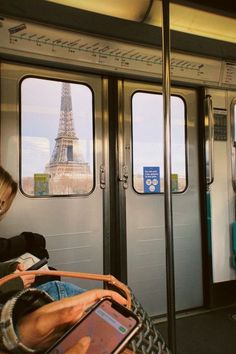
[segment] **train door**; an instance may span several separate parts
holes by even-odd
[[[100,185],[100,167],[102,163],[102,122],[101,104],[102,80],[98,77],[46,69],[6,63],[1,63],[1,163],[13,176],[19,183],[19,191],[12,207],[8,214],[1,223],[1,235],[7,237],[13,236],[25,231],[37,232],[45,235],[50,256],[50,264],[58,269],[74,271],[103,273],[103,190]],[[95,286],[89,282],[84,283],[80,281],[80,285],[88,288]]]
[[[217,89],[206,89],[206,98],[210,101],[210,105],[208,105],[207,116],[212,118],[213,134],[207,134],[207,137],[211,136],[212,142],[212,147],[207,155],[207,175],[208,189],[207,193],[209,210],[210,226],[210,231],[212,266],[212,281],[216,284],[229,284],[228,281],[235,279],[235,267],[233,245],[232,241],[233,231],[233,227],[235,220],[235,125],[235,102],[236,92]],[[235,287],[235,283],[231,282],[231,286]],[[206,141],[208,145],[211,141]],[[228,287],[227,292],[230,292]]]
[[[149,313],[153,315],[166,313],[166,284],[164,203],[163,188],[163,115],[161,87],[134,82],[126,81],[120,98],[124,100],[123,120],[120,120],[120,134],[123,138],[120,149],[120,185],[126,199],[127,257],[127,263],[128,283]],[[203,302],[202,269],[202,247],[201,243],[199,183],[197,120],[197,95],[194,89],[172,89],[171,105],[172,119],[172,177],[174,238],[176,297],[176,309],[180,310],[202,306]]]

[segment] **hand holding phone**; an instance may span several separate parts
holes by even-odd
[[[28,268],[26,269],[29,270],[35,270],[39,269],[44,266],[44,265],[48,263],[48,261],[46,257],[42,259],[37,262]]]
[[[83,337],[88,336],[91,338],[91,342],[87,352],[87,354],[118,354],[124,349],[128,342],[137,332],[141,328],[141,324],[137,316],[133,314],[130,310],[121,305],[110,298],[104,298],[99,302],[77,323],[62,336],[45,354],[63,354]]]

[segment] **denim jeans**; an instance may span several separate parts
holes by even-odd
[[[61,281],[51,281],[37,286],[38,289],[46,291],[54,300],[59,300],[66,297],[69,297],[80,294],[86,291],[85,289],[79,287],[74,284]]]

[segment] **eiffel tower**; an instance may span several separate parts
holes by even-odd
[[[80,146],[79,139],[76,135],[74,125],[72,109],[71,89],[69,83],[63,82],[62,85],[62,92],[61,99],[60,116],[58,132],[57,136],[55,139],[55,145],[49,162],[46,167],[46,172],[50,174],[51,178],[59,178],[64,176],[75,177],[84,174],[90,173],[89,164],[85,162],[82,154]]]

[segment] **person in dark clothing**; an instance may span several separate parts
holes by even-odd
[[[50,258],[46,246],[45,237],[37,233],[29,232],[22,232],[20,235],[9,238],[0,237],[0,262],[6,262],[0,264],[0,277],[19,270],[22,270],[20,266],[13,259],[18,257],[27,252],[41,259],[45,257]],[[0,220],[3,218],[11,206],[17,192],[17,184],[6,170],[0,166]],[[3,286],[0,291],[0,300],[2,301],[6,294],[18,291],[33,284],[35,282],[35,277],[29,276],[25,276],[13,280],[6,285]],[[52,280],[58,280],[61,278],[51,278],[47,276],[45,277],[41,277],[39,281],[36,281],[37,284],[45,283]],[[6,261],[12,260],[9,262]]]
[[[37,233],[28,232],[24,232],[19,235],[9,238],[0,237],[0,263],[19,256],[24,253],[28,252],[33,254],[37,257],[41,259],[45,257],[50,258],[46,249],[46,242],[44,236]],[[17,183],[13,179],[9,173],[0,165],[0,221],[9,209],[16,195],[17,191]]]
[[[22,232],[20,235],[9,238],[0,237],[0,262],[6,261],[10,259],[16,258],[25,253],[28,252],[32,254],[40,259],[45,258],[49,258],[48,252],[46,248],[46,242],[44,236],[37,233],[29,232]],[[0,215],[1,217],[1,210]]]
[[[13,272],[26,270],[24,264],[17,261],[16,258],[27,252],[32,254],[40,259],[49,257],[46,247],[45,237],[37,233],[29,232],[22,232],[20,235],[9,238],[0,237],[0,265],[0,277],[2,277]],[[0,303],[2,302],[11,295],[25,288],[33,286],[46,291],[53,299],[57,300],[79,294],[85,291],[85,290],[73,284],[60,281],[60,277],[50,276],[41,276],[36,278],[31,275],[25,275],[12,280],[0,288]],[[17,185],[9,173],[4,168],[0,166],[0,221],[9,209],[14,199],[17,192]]]
[[[2,303],[2,308],[0,308],[0,353],[42,353],[61,335],[68,326],[78,320],[89,307],[104,296],[109,296],[124,305],[128,302],[119,294],[109,290],[97,289],[84,292],[72,297],[53,302],[53,298],[48,295],[44,290],[32,288],[30,286],[32,279],[24,279],[24,275],[19,277],[1,285],[0,292],[12,281],[21,279],[21,283],[26,284],[21,292],[15,293],[6,303]],[[7,239],[0,237],[0,270],[3,269],[3,276],[12,272],[22,270],[14,260],[4,263],[3,261],[19,257],[22,253],[29,252],[40,258],[45,257],[46,246],[44,237],[38,234],[25,232],[17,236]],[[10,207],[17,191],[16,184],[9,174],[0,166],[0,220]],[[84,337],[73,347],[64,354],[85,354],[90,344],[92,338]]]
[[[10,295],[15,293],[22,289],[30,287],[35,281],[35,276],[33,275],[23,275],[25,276],[18,277],[4,284],[0,287],[0,303],[3,303]],[[0,263],[0,278],[1,278],[9,274],[22,270],[21,268],[22,264],[20,264],[15,261],[10,261],[6,262]]]

